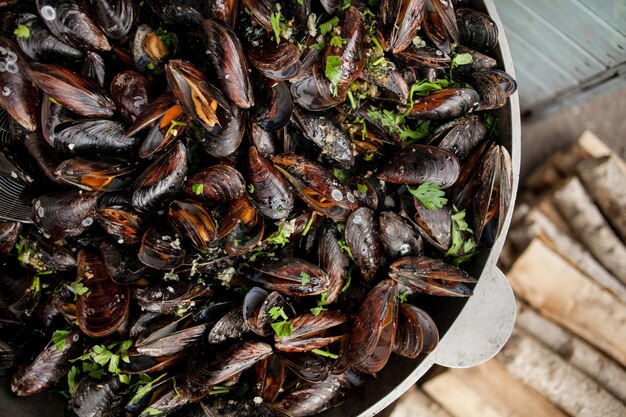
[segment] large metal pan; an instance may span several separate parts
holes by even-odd
[[[456,368],[471,367],[489,360],[502,348],[512,332],[515,318],[515,302],[512,290],[503,273],[497,268],[496,263],[501,252],[512,215],[512,208],[508,214],[501,234],[492,248],[476,257],[469,269],[473,276],[479,277],[473,296],[466,300],[436,298],[437,308],[424,308],[431,313],[443,337],[434,352],[417,360],[410,360],[394,355],[375,379],[369,379],[362,387],[354,388],[347,400],[338,406],[319,415],[319,417],[373,417],[394,401],[414,384],[435,364]],[[23,417],[62,417],[64,401],[59,396],[48,393],[32,398],[23,399],[14,397],[9,391],[8,380],[0,380],[0,416]],[[519,182],[521,132],[518,94],[514,93],[506,106],[498,111],[499,143],[507,148],[512,156],[513,180],[511,208],[514,204]],[[499,67],[514,76],[513,64],[503,28],[495,7],[493,0],[472,0],[472,7],[489,14],[499,27],[499,45],[493,55],[498,61]]]

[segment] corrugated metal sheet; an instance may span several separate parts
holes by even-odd
[[[536,110],[556,102],[565,97],[572,98],[579,92],[589,95],[585,90],[596,87],[604,81],[612,80],[609,85],[617,87],[624,84],[611,79],[617,73],[619,77],[625,77],[626,59],[626,0],[495,0],[509,42],[518,80],[522,111]],[[597,91],[606,91],[605,87]]]

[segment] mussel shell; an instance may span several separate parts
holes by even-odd
[[[240,339],[249,329],[249,328],[244,319],[242,311],[242,307],[233,309],[226,314],[219,320],[214,325],[211,329],[208,335],[208,341],[212,344],[219,344],[228,341]]]
[[[292,211],[294,204],[294,198],[289,186],[283,177],[269,161],[260,155],[256,147],[252,146],[248,151],[248,157],[245,162],[248,181],[253,187],[253,192],[251,192],[251,198],[258,210],[265,216],[272,219],[282,219],[287,217]]]
[[[239,2],[238,0],[211,0],[207,6],[208,12],[213,18],[219,19],[230,25],[234,29],[237,15],[237,10]]]
[[[241,174],[234,168],[228,165],[217,164],[204,169],[191,176],[186,182],[183,191],[187,197],[196,199],[200,198],[209,202],[220,203],[238,199],[244,195],[245,191],[245,182]],[[193,188],[195,184],[202,184],[202,193],[194,192]]]
[[[87,288],[88,292],[78,296],[76,304],[78,325],[82,332],[89,337],[103,337],[114,333],[127,320],[130,302],[130,289],[126,286],[121,286],[112,281],[101,258],[93,251],[82,249],[78,252],[77,267],[77,279]]]
[[[138,256],[139,260],[144,264],[149,267],[160,270],[171,270],[181,265],[185,259],[186,251],[181,247],[180,237],[174,233],[164,224],[152,224],[144,234]]]
[[[436,326],[433,320],[426,312],[419,308],[410,304],[404,303],[400,306],[394,352],[400,355],[414,360],[421,353],[431,353],[439,342],[439,334]]]
[[[290,335],[282,337],[275,336],[275,348],[282,351],[289,352],[305,352],[326,346],[346,338],[347,334],[347,330],[344,325],[348,322],[348,317],[339,311],[323,311],[316,316],[311,314],[304,314],[296,317],[291,320],[293,330]]]
[[[320,382],[325,380],[328,376],[333,366],[332,362],[326,360],[320,356],[311,352],[295,353],[279,352],[281,353],[277,353],[288,368],[299,377],[306,381],[313,382]]]
[[[106,269],[112,280],[118,284],[128,284],[138,281],[146,275],[146,267],[138,261],[136,257],[120,248],[108,242],[104,242],[100,245],[100,249]]]
[[[110,120],[89,120],[81,121],[77,121],[61,123],[55,127],[53,138],[55,148],[66,153],[86,155],[93,154],[117,155],[126,154],[137,148],[138,142],[138,137],[125,137],[125,129],[123,125],[118,122]]]
[[[381,240],[388,254],[392,259],[403,256],[412,255],[422,255],[424,248],[423,242],[418,232],[404,219],[393,211],[383,211],[380,215],[379,219],[380,235]]]
[[[453,2],[445,0],[428,0],[426,12],[423,23],[425,34],[436,46],[440,50],[445,54],[449,54],[452,50],[459,42],[459,37]]]
[[[190,399],[186,396],[179,393],[178,389],[171,389],[163,394],[157,399],[150,403],[148,410],[158,410],[160,414],[164,416],[172,414],[186,405],[190,402]],[[145,410],[138,416],[143,417],[147,417],[154,414],[154,411],[147,411]]]
[[[497,67],[497,61],[493,58],[468,47],[463,45],[458,45],[455,51],[457,54],[464,53],[469,53],[472,57],[472,62],[469,68],[474,72],[478,72],[493,69]]]
[[[451,217],[452,213],[451,207],[447,206],[431,210],[425,207],[418,199],[414,198],[414,203],[416,211],[414,219],[417,227],[421,235],[432,245],[440,251],[447,251],[450,246],[452,237],[451,235],[452,221]]]
[[[317,249],[320,267],[328,274],[330,283],[326,298],[327,302],[330,304],[336,301],[345,283],[346,274],[349,266],[350,260],[346,254],[341,249],[338,242],[338,232],[334,225],[327,223],[320,230],[316,239],[318,245]]]
[[[201,38],[204,42],[208,52],[207,59],[215,74],[223,92],[235,105],[241,108],[251,108],[254,104],[253,89],[250,81],[247,63],[241,44],[233,30],[221,20],[205,19],[200,26]]]
[[[135,297],[139,305],[143,311],[160,313],[165,314],[173,314],[180,310],[188,309],[200,300],[209,297],[212,292],[210,288],[203,285],[195,284],[188,281],[184,282],[171,282],[164,284],[154,285],[141,289],[135,289]]]
[[[74,332],[67,336],[61,349],[58,349],[54,343],[50,343],[37,357],[34,361],[27,366],[22,367],[17,371],[12,380],[11,387],[12,392],[19,396],[31,396],[41,392],[50,387],[62,379],[70,368],[70,364],[69,360],[81,352],[82,344],[82,336],[80,332]]]
[[[447,150],[454,154],[460,160],[465,159],[476,146],[486,138],[487,130],[481,116],[477,115],[471,115],[455,120],[442,126],[433,134],[433,138],[428,143],[437,143],[440,148]]]
[[[440,120],[453,119],[478,109],[480,102],[480,96],[475,90],[463,87],[448,87],[434,92],[426,96],[415,99],[412,106],[409,110],[406,116],[412,119],[429,120]]]
[[[320,413],[331,408],[346,399],[351,386],[349,379],[344,375],[330,375],[325,380],[318,382],[305,382],[299,385],[297,389],[293,391],[278,401],[272,404],[272,407],[282,411],[292,417],[302,417],[309,416]]]
[[[51,32],[58,38],[64,42],[82,50],[98,50],[107,51],[112,48],[102,30],[91,18],[88,10],[88,6],[86,0],[37,0],[36,3],[38,11],[43,21]]]
[[[26,37],[16,37],[16,42],[22,51],[33,61],[46,62],[79,62],[84,56],[84,51],[62,42],[41,25],[37,16],[27,13],[19,14],[15,24],[26,26],[29,30],[30,36]]]
[[[185,237],[196,247],[205,252],[209,250],[209,245],[217,239],[217,226],[211,214],[200,203],[186,202],[175,199],[168,209],[168,216],[179,231]]]
[[[423,256],[400,258],[390,265],[390,277],[413,290],[432,295],[444,296],[465,297],[471,296],[472,292],[465,284],[472,284],[477,281],[464,271],[461,270],[438,259],[430,258]]]
[[[278,355],[271,355],[263,361],[257,363],[255,369],[257,376],[257,387],[259,396],[261,396],[265,402],[270,403],[274,402],[279,394],[285,381],[287,373],[287,367]]]
[[[136,10],[135,2],[131,0],[92,0],[90,1],[94,11],[94,16],[102,30],[108,38],[116,40],[121,39],[129,34],[136,21],[137,14]]]
[[[243,342],[218,351],[207,358],[206,352],[201,349],[196,349],[190,356],[187,369],[186,379],[184,385],[184,391],[187,396],[193,400],[198,400],[208,395],[213,385],[219,384],[248,369],[272,354],[272,347],[262,342]]]
[[[146,212],[157,210],[172,197],[179,192],[183,185],[183,182],[187,173],[187,151],[185,145],[181,142],[176,142],[171,149],[156,160],[145,170],[137,180],[132,197],[132,204],[135,209],[141,212]]]
[[[148,104],[148,84],[145,78],[140,74],[134,71],[124,71],[115,75],[111,82],[110,91],[112,98],[121,115],[127,120],[131,122],[135,121],[137,117],[141,114]]]
[[[281,81],[289,80],[299,72],[301,67],[300,57],[301,53],[297,45],[291,42],[282,42],[278,44],[268,35],[262,37],[258,45],[253,45],[248,48],[248,58],[253,65],[264,75],[269,79]]]
[[[318,295],[328,290],[329,284],[329,279],[327,274],[323,270],[307,261],[296,258],[285,258],[277,261],[251,265],[254,269],[266,275],[267,276],[251,275],[248,278],[264,286],[265,288],[277,291],[285,295],[310,296]],[[308,275],[308,279],[303,283],[304,279],[302,278],[304,274]]]
[[[414,144],[406,147],[402,150],[397,152],[389,158],[388,163],[383,163],[377,174],[378,178],[384,181],[400,184],[416,185],[427,182],[431,182],[440,185],[443,189],[451,187],[458,178],[460,170],[460,166],[457,158],[450,152],[437,147],[424,145]]]
[[[149,158],[161,150],[164,149],[183,133],[189,123],[189,118],[185,115],[181,106],[177,104],[169,106],[160,119],[156,120],[152,125],[143,141],[139,150],[139,158]]]
[[[230,112],[224,114],[221,133],[214,134],[207,132],[200,140],[205,151],[210,155],[219,158],[227,157],[233,154],[239,147],[243,139],[246,129],[247,113],[233,104],[230,108]]]
[[[34,133],[26,136],[24,140],[24,144],[29,155],[34,164],[45,179],[47,183],[59,186],[64,186],[65,184],[55,174],[56,168],[60,165],[61,161],[60,157],[47,141],[46,142],[42,135],[38,133]]]
[[[426,0],[381,0],[379,11],[380,16],[378,29],[383,47],[395,54],[400,52],[408,47],[420,28],[421,21],[424,15]]]
[[[278,153],[277,150],[277,145],[274,136],[269,132],[265,130],[255,123],[251,123],[250,130],[250,135],[251,141],[261,155],[269,159]]]
[[[93,224],[99,193],[94,192],[76,191],[66,192],[46,195],[36,198],[33,202],[33,217],[36,225],[46,233],[53,237],[67,237],[78,236]]]
[[[494,48],[498,42],[498,27],[489,16],[479,11],[463,8],[458,8],[456,15],[456,20],[459,32],[459,40],[462,44],[480,51],[487,52]]]
[[[263,289],[258,287],[254,287],[249,290],[244,299],[242,312],[242,316],[247,326],[255,333],[264,337],[270,335],[273,331],[271,327],[272,319],[269,312],[272,308],[277,307],[283,308],[287,315],[292,314],[286,299],[283,295],[275,291],[269,293]]]
[[[85,58],[81,72],[82,75],[89,79],[93,81],[102,88],[104,88],[104,85],[106,73],[105,63],[101,55],[95,52],[90,51]]]
[[[48,240],[37,234],[32,234],[20,240],[21,249],[18,258],[23,267],[27,267],[39,273],[43,273],[47,271],[63,271],[70,270],[76,267],[76,260],[74,254],[67,248],[59,243]]]
[[[326,76],[319,60],[320,57],[316,56],[317,51],[311,53],[314,58],[318,58],[312,65],[309,72],[302,76],[305,71],[301,70],[298,76],[299,79],[291,84],[290,88],[293,99],[299,106],[311,111],[319,111],[328,109],[336,106],[341,103],[343,97],[336,97],[332,95],[334,88]],[[344,88],[337,93],[345,93]]]
[[[115,239],[118,243],[131,245],[139,242],[143,233],[142,218],[129,207],[121,206],[102,207],[98,210],[96,217],[101,227]]]
[[[396,333],[398,309],[398,285],[393,281],[388,279],[379,282],[367,295],[362,302],[357,316],[353,325],[347,352],[347,358],[354,368],[365,373],[375,373],[384,367],[393,349]]]
[[[472,81],[480,97],[480,105],[478,110],[489,110],[501,108],[506,105],[508,97],[517,91],[517,83],[510,75],[500,70],[487,70],[472,74]]]
[[[96,83],[64,67],[49,64],[31,63],[31,70],[32,78],[36,85],[65,107],[77,114],[88,117],[109,117],[113,115],[115,108],[114,103]]]
[[[117,375],[108,377],[104,380],[97,380],[86,377],[81,380],[76,387],[75,391],[67,404],[65,415],[69,417],[115,417],[122,411],[124,398],[121,394],[124,388]]]
[[[274,164],[279,171],[291,184],[301,200],[313,210],[338,221],[345,221],[349,215],[358,205],[352,193],[338,181],[336,177],[322,165],[308,160],[303,157],[295,155],[277,155],[272,158]]]
[[[333,120],[331,115],[317,112],[312,112],[296,107],[294,110],[295,119],[306,137],[317,145],[321,150],[321,154],[333,160],[338,167],[345,168],[350,168],[354,163],[354,157],[352,153],[352,147],[350,139],[338,123]]]
[[[0,107],[7,111],[14,120],[27,130],[33,132],[37,130],[38,125],[37,120],[37,116],[39,100],[39,94],[37,88],[31,80],[29,66],[18,47],[10,40],[0,36],[0,68],[3,69],[0,73],[0,88],[3,92],[0,96]]]
[[[134,180],[134,174],[137,167],[135,163],[129,162],[125,160],[114,158],[89,159],[83,158],[75,158],[66,160],[59,165],[53,173],[59,178],[65,182],[86,190],[99,191],[119,191],[127,189]]]
[[[16,242],[21,232],[22,228],[21,223],[17,222],[0,221],[0,255],[6,255],[13,249]]]
[[[251,119],[263,129],[270,132],[277,131],[283,128],[289,121],[293,112],[293,103],[289,88],[285,82],[274,82],[265,77],[257,90],[257,96],[266,98],[261,103],[257,103],[254,108]]]
[[[205,335],[209,328],[209,324],[201,324],[189,327],[149,340],[136,341],[135,345],[138,352],[145,355],[156,357],[168,356],[180,353],[190,348]]]
[[[57,126],[65,121],[69,120],[69,110],[65,109],[62,105],[56,104],[51,101],[48,94],[44,93],[41,108],[41,131],[43,136],[47,143],[54,147],[54,132]]]
[[[226,237],[225,250],[228,255],[235,256],[241,256],[253,250],[262,240],[265,228],[265,222],[262,216],[257,213],[256,209],[253,209],[254,214],[253,219],[248,225],[243,222],[238,223],[230,232]]]
[[[371,281],[374,277],[381,263],[383,251],[377,224],[373,211],[366,207],[361,207],[351,213],[346,222],[345,231],[345,239],[347,244],[350,248],[353,258],[361,271],[362,275],[367,281]]]

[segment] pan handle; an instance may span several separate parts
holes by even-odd
[[[460,314],[451,327],[444,335],[436,350],[432,353],[434,362],[445,367],[456,368],[466,368],[476,366],[494,357],[502,348],[510,337],[515,323],[516,309],[515,298],[511,287],[506,277],[496,266],[484,272],[474,290],[474,295],[470,297]]]

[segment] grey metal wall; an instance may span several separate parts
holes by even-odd
[[[626,86],[626,0],[494,0],[509,42],[518,81],[522,112],[553,108],[564,102],[570,103],[583,100],[591,96]]]

